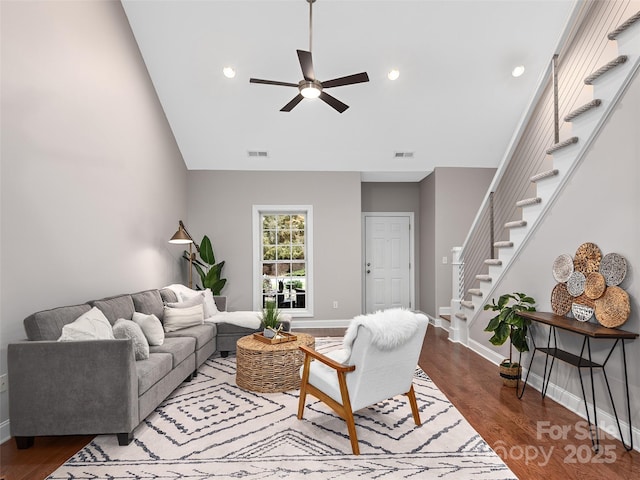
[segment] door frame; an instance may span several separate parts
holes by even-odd
[[[417,272],[417,267],[415,259],[415,217],[414,212],[362,212],[361,217],[361,229],[362,233],[361,238],[361,287],[363,292],[361,306],[361,312],[366,313],[366,277],[365,273],[366,265],[366,217],[409,217],[409,222],[410,232],[409,237],[410,273],[409,277],[410,299],[410,309],[417,310],[415,299],[415,284]]]

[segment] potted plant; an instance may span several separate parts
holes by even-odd
[[[493,336],[489,340],[493,345],[500,346],[510,339],[509,358],[504,360],[500,365],[500,374],[503,378],[504,385],[511,387],[516,387],[521,376],[521,364],[513,361],[512,352],[513,348],[521,353],[529,350],[527,342],[527,335],[531,320],[520,316],[518,312],[527,311],[535,311],[535,300],[523,293],[512,293],[500,296],[497,303],[492,298],[492,303],[484,305],[484,310],[491,310],[499,313],[491,319],[484,331],[493,332]]]
[[[222,272],[225,262],[224,260],[216,264],[216,260],[210,239],[205,235],[199,245],[195,243],[196,249],[200,256],[200,259],[196,258],[195,254],[191,255],[187,250],[183,254],[183,258],[188,261],[191,258],[193,266],[200,277],[202,285],[202,289],[211,289],[213,295],[220,295],[221,291],[227,282],[226,278],[221,278]],[[201,287],[197,286],[198,290]]]
[[[282,326],[280,320],[280,312],[278,309],[275,301],[271,300],[265,302],[265,306],[260,314],[260,318],[263,329],[263,335],[267,338],[273,338],[281,332]]]

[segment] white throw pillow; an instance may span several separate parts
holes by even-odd
[[[204,290],[204,314],[205,318],[209,318],[214,315],[220,313],[215,302],[212,291],[208,288]]]
[[[149,344],[140,326],[132,320],[121,319],[116,321],[113,327],[113,333],[116,339],[132,339],[134,348],[135,359],[140,360],[149,359]]]
[[[182,299],[177,302],[168,302],[164,305],[174,308],[184,308],[191,307],[195,305],[202,305],[204,302],[204,296],[203,292],[196,293],[196,295]]]
[[[152,314],[149,315],[137,312],[134,312],[132,320],[139,325],[148,342],[149,345],[156,346],[162,345],[164,342],[165,334],[163,326],[158,317]]]
[[[102,340],[105,339],[114,339],[114,336],[111,325],[103,313],[96,307],[93,308],[79,317],[73,322],[63,326],[61,335],[58,341]]]
[[[169,332],[205,323],[204,322],[204,314],[203,305],[199,304],[191,307],[183,308],[174,308],[166,306],[164,308],[164,328],[165,332]]]

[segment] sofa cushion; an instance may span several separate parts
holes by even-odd
[[[140,396],[155,384],[166,376],[172,370],[172,355],[169,353],[154,353],[149,355],[148,359],[137,361],[135,363],[136,370],[138,381],[138,396]]]
[[[93,308],[88,304],[65,306],[39,312],[29,315],[24,321],[24,326],[27,336],[30,341],[56,341],[61,336],[63,326],[73,322],[82,315]]]
[[[114,335],[111,324],[100,310],[94,307],[87,312],[83,314],[73,322],[63,326],[61,335],[58,340],[59,342],[89,340],[107,340],[114,339]]]
[[[148,315],[153,314],[161,321],[163,317],[163,301],[159,290],[155,289],[135,293],[131,295],[134,305],[135,311]]]
[[[165,341],[171,337],[192,337],[196,339],[196,350],[200,349],[214,338],[217,332],[216,324],[203,324],[182,329],[166,333]]]
[[[143,360],[149,358],[149,344],[140,326],[132,320],[118,319],[113,326],[113,336],[118,339],[131,339],[133,342],[135,360]]]
[[[150,353],[171,353],[173,362],[172,366],[174,368],[196,351],[196,338],[183,336],[183,337],[166,338],[164,342],[161,346],[150,346]]]
[[[131,320],[135,310],[132,298],[129,294],[125,295],[119,295],[89,302],[91,305],[96,307],[102,311],[112,325],[120,318]]]

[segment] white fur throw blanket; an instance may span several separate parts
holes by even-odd
[[[418,322],[415,314],[409,310],[399,308],[395,308],[364,315],[357,316],[351,321],[343,339],[344,354],[348,357],[350,354],[352,345],[355,339],[357,332],[359,326],[364,326],[369,329],[372,334],[372,343],[382,350],[390,350],[403,344],[413,336],[417,330],[418,326]]]

